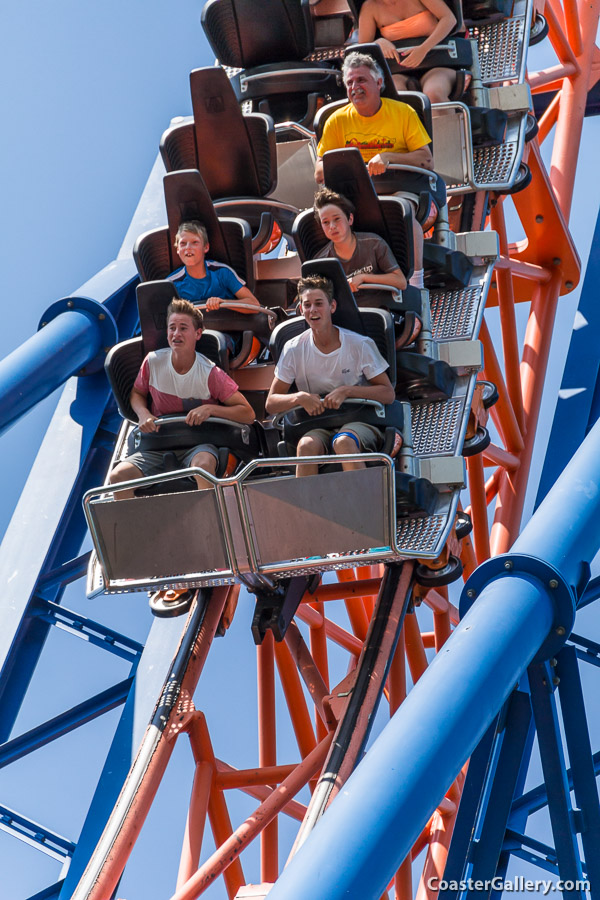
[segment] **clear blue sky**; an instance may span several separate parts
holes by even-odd
[[[28,4],[5,4],[0,15],[0,67],[4,87],[0,107],[5,137],[0,145],[3,209],[2,260],[5,327],[0,330],[0,359],[33,334],[42,313],[54,300],[72,293],[116,255],[157,152],[159,137],[173,116],[189,114],[188,73],[192,68],[213,62],[198,22],[202,3],[192,0],[169,5],[165,0],[134,0],[83,5],[81,0],[33,1]],[[63,740],[42,754],[0,773],[0,803],[11,806],[70,837],[76,837],[95,780],[87,773],[102,765],[116,713]],[[159,857],[167,859],[179,844],[192,771],[190,753],[182,742],[119,894],[129,900],[151,900],[170,896],[175,870],[161,866]],[[99,652],[59,634],[43,657],[41,685],[34,690],[19,721],[21,731],[83,699],[88,690],[99,690],[127,674],[118,662],[108,676]],[[222,754],[241,752],[227,745],[231,720],[244,719],[253,735],[253,700],[240,693],[224,719],[212,698],[213,688],[231,680],[231,642],[235,641],[236,674],[254,670],[254,651],[249,632],[251,601],[243,602],[230,635],[214,646],[196,703],[207,710]],[[50,398],[0,441],[0,535],[7,524],[57,398]],[[58,876],[57,866],[0,831],[1,900],[23,900]],[[598,122],[587,123],[573,226],[582,257],[586,258],[600,193],[593,156],[598,137]],[[144,596],[88,603],[81,583],[69,593],[66,603],[141,640],[150,623]],[[573,314],[572,300],[562,306],[560,328],[567,331]],[[290,742],[285,739],[281,761],[291,761]],[[244,813],[251,811],[254,801],[236,803]],[[224,897],[220,884],[207,896]],[[548,425],[553,400],[544,410]]]

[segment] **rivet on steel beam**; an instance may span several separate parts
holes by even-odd
[[[98,319],[101,321],[105,320],[106,316],[104,313],[99,313]]]
[[[467,595],[470,599],[471,598],[475,597],[476,593],[475,592],[473,589],[469,589],[468,591],[467,589]]]
[[[552,680],[553,685],[557,686],[560,682],[560,677],[556,676],[552,679]]]
[[[559,257],[554,257],[553,260],[553,264],[556,266],[560,265],[562,263],[562,259]]]
[[[556,629],[556,633],[561,636],[565,634],[566,632],[566,628],[565,630],[564,626],[558,626]]]
[[[535,218],[536,223],[542,223],[544,220],[544,216],[540,214],[537,214]]]
[[[511,570],[513,567],[513,562],[509,560],[508,560],[504,562],[504,568],[507,570]]]
[[[70,301],[67,301],[67,307],[69,308],[73,308],[74,304],[72,300],[68,300]]]
[[[558,581],[555,579],[551,579],[549,582],[549,587],[552,589],[556,589],[558,586]]]

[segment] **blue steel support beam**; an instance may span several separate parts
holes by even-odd
[[[581,838],[585,855],[587,876],[591,886],[590,895],[595,900],[600,896],[600,816],[599,801],[589,731],[586,717],[584,700],[575,648],[567,646],[558,654],[556,675],[559,680],[558,688],[568,752],[572,768],[572,776],[575,798],[581,811],[582,821]]]
[[[582,867],[577,842],[577,837],[573,828],[573,812],[566,774],[566,769],[552,681],[553,676],[547,663],[530,666],[529,675],[532,706],[538,737],[538,743],[544,778],[548,792],[548,805],[558,864],[559,873],[562,880],[575,883],[582,881]],[[563,895],[568,900],[584,900],[584,891],[580,890],[564,890]]]
[[[482,565],[466,584],[466,595],[478,598],[392,719],[270,891],[269,900],[304,900],[308,897],[326,896],[330,900],[359,896],[363,900],[378,900],[408,853],[435,808],[530,663],[543,648],[554,653],[572,626],[576,598],[567,585],[583,590],[583,578],[600,544],[597,525],[600,508],[600,427],[596,425],[509,554]]]
[[[536,506],[542,501],[571,457],[575,452],[598,417],[598,393],[600,386],[598,375],[599,360],[598,353],[598,335],[600,331],[600,306],[597,295],[600,278],[600,215],[597,220],[584,281],[579,301],[578,312],[570,343],[556,406],[552,428],[539,484]]]

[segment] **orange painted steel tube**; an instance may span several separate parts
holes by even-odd
[[[540,70],[530,75],[528,80],[532,91],[537,93],[554,89],[556,85],[562,86],[562,79],[568,77],[579,74],[580,69],[576,62],[572,61],[563,63]]]
[[[302,758],[306,757],[316,747],[316,741],[304,693],[302,689],[298,673],[289,649],[284,642],[275,644],[275,657],[297,742]]]
[[[345,605],[353,632],[360,640],[364,641],[367,634],[369,621],[362,600],[362,595],[358,595],[345,600]],[[355,572],[351,569],[337,571],[338,580],[343,583],[356,582]]]
[[[538,142],[540,146],[547,137],[556,123],[558,117],[560,106],[560,102],[562,91],[560,90],[553,98],[545,111],[538,121]]]
[[[390,665],[390,670],[388,678],[389,694],[390,716],[394,714],[406,697],[407,693],[406,664],[405,641],[405,626],[403,625],[393,658]]]
[[[580,18],[579,33],[585,36],[585,43],[578,60],[581,70],[581,74],[563,83],[560,113],[557,123],[552,156],[551,173],[551,180],[564,216],[569,219],[572,200],[574,181],[588,90],[590,71],[595,50],[595,39],[597,31],[600,5],[598,0],[591,0],[579,6]]]
[[[353,576],[353,570],[339,570],[338,575],[346,574],[346,578],[338,582],[319,586],[313,595],[308,594],[304,596],[311,602],[346,599],[368,595],[377,595],[380,583],[380,578],[376,577],[368,577],[356,580],[349,576]],[[361,567],[362,571],[367,567]]]
[[[566,23],[566,31],[570,46],[577,57],[581,55],[583,48],[578,8],[576,0],[563,0],[564,12]]]
[[[238,860],[239,855],[252,840],[275,818],[285,805],[320,769],[327,753],[331,739],[330,735],[317,745],[284,781],[225,842],[221,844],[209,860],[205,862],[186,884],[176,891],[171,900],[195,900],[221,874],[225,874]]]
[[[310,648],[312,656],[319,672],[329,692],[330,688],[327,638],[327,632],[324,623],[317,627],[313,626],[310,627]],[[315,713],[315,724],[317,740],[321,740],[325,737],[327,730],[318,713]],[[321,609],[321,603],[313,604],[317,609]]]
[[[450,636],[452,632],[450,620],[449,611],[442,613],[434,613],[434,645],[437,653],[439,651]]]
[[[239,785],[238,789],[250,796],[262,802],[270,795],[272,789],[259,785]],[[300,822],[302,822],[306,814],[306,806],[294,800],[290,800],[283,809],[282,812]],[[221,760],[217,758],[216,765],[219,776],[226,773],[234,773],[240,771]]]
[[[503,479],[506,475],[506,471],[498,468],[495,473],[488,479],[485,486],[486,492],[486,499],[488,506],[496,496],[498,492]]]
[[[517,469],[520,465],[520,461],[519,457],[499,447],[495,443],[492,443],[483,451],[483,460],[492,465],[499,465],[506,469],[511,470]]]
[[[512,452],[518,452],[523,449],[524,443],[521,429],[514,411],[486,322],[483,319],[479,335],[484,347],[485,375],[496,385],[499,395],[498,403],[492,409],[499,417],[502,435],[508,450]]]
[[[363,644],[360,640],[337,624],[325,618],[324,625],[327,637],[348,651],[356,657],[361,653]],[[321,614],[307,605],[301,605],[296,613],[297,617],[304,621],[309,625],[320,624],[323,620]]]
[[[524,428],[524,416],[522,404],[519,370],[519,348],[516,323],[514,293],[511,273],[507,269],[499,268],[495,273],[497,284],[506,383],[513,410],[521,432]],[[498,233],[500,253],[505,256],[509,255],[505,218],[503,205],[498,205],[491,210],[491,227]]]
[[[280,784],[295,768],[296,764],[264,766],[253,769],[235,769],[224,771],[218,771],[215,777],[215,785],[222,790],[239,789],[249,786],[263,786]]]
[[[198,868],[210,793],[214,772],[214,766],[208,761],[198,762],[196,767],[185,831],[176,885],[177,889],[188,880]]]
[[[315,705],[315,708],[321,719],[325,724],[327,717],[324,702],[329,692],[325,683],[296,624],[292,622],[288,627],[285,637],[285,642]]]
[[[421,637],[423,645],[426,649],[434,649],[436,644],[435,639],[435,631],[430,631],[428,632],[421,632]]]
[[[479,565],[490,557],[488,513],[485,492],[485,485],[483,465],[481,454],[466,458],[467,466],[469,490],[471,501],[473,528],[472,534],[477,561]]]
[[[575,53],[570,45],[554,6],[550,0],[545,4],[544,14],[549,26],[549,31],[548,36],[551,44],[561,62],[569,62],[575,65],[579,73],[580,68]],[[576,55],[581,55],[581,47]]]
[[[277,760],[275,690],[274,637],[272,631],[268,631],[261,645],[257,646],[258,715],[258,738],[259,766],[276,766]],[[266,882],[274,882],[278,875],[278,824],[276,819],[261,832],[261,881]]]
[[[416,615],[414,613],[406,615],[404,623],[406,654],[413,682],[415,684],[427,668],[428,664]]]
[[[505,256],[500,256],[496,261],[494,271],[503,270],[509,270],[515,276],[538,283],[546,283],[550,278],[551,274],[550,270],[545,267],[529,262],[518,260]]]
[[[432,588],[433,589],[428,590],[423,602],[435,612],[447,612],[449,608],[449,602],[447,598],[437,590]]]

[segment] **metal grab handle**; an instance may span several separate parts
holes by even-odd
[[[349,398],[344,400],[342,405],[348,404],[357,405],[366,405],[374,407],[377,416],[381,418],[385,418],[385,405],[376,400],[364,398]],[[287,410],[275,414],[271,423],[276,427],[278,427],[285,416],[290,412],[300,409],[304,410],[304,406],[297,405]]]
[[[216,311],[208,309],[207,304],[196,305],[196,308],[202,311],[212,312],[216,312],[221,309],[229,309],[233,311],[248,311],[256,314],[261,313],[265,314],[269,318],[269,322],[271,329],[277,321],[277,312],[268,308],[258,307],[253,304],[240,301],[227,301],[221,303]]]
[[[359,291],[368,290],[372,290],[387,291],[393,294],[402,296],[402,289],[390,285],[374,283],[361,283],[358,288]]]
[[[182,415],[175,415],[171,416],[166,415],[158,417],[154,420],[157,425],[167,424],[171,423],[176,424],[186,424],[186,416]],[[238,423],[232,420],[219,417],[209,416],[202,424],[208,423],[225,424],[229,425],[236,424],[243,428],[248,428],[249,426],[244,423]],[[199,427],[197,426],[189,426],[192,427]]]

